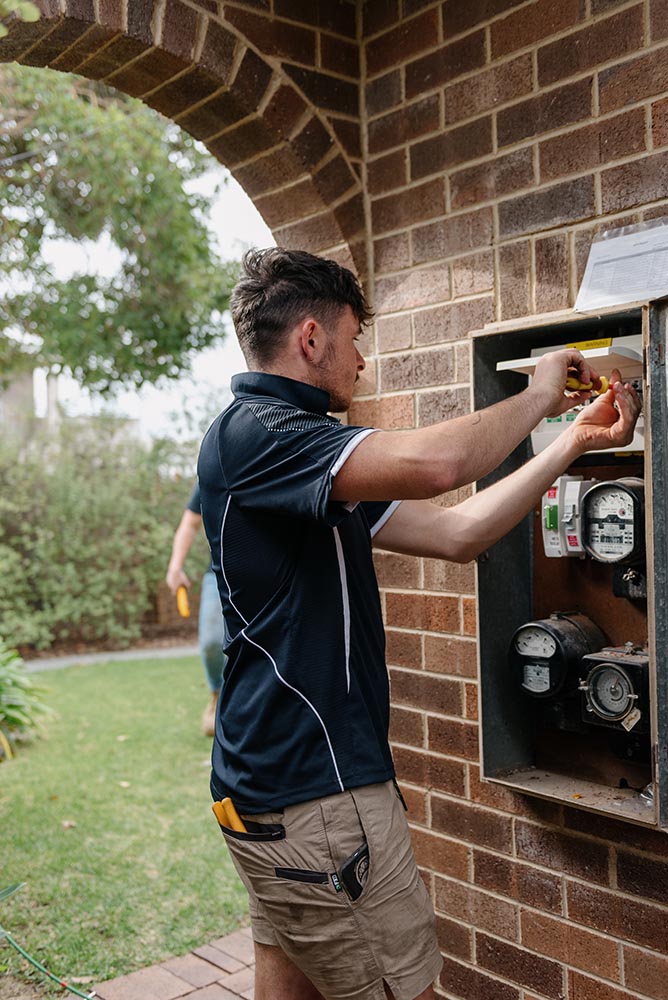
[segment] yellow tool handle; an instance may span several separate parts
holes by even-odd
[[[212,803],[212,809],[220,825],[238,832],[247,832],[246,828],[231,800],[228,796],[221,801]]]
[[[592,390],[598,395],[605,393],[609,387],[609,381],[605,376],[601,376],[600,381],[601,385],[599,389],[593,389],[593,382],[583,383],[573,377],[566,378],[566,389],[577,391]]]
[[[180,616],[185,618],[190,617],[190,609],[187,589],[184,585],[180,585],[177,590],[176,594],[177,608]]]

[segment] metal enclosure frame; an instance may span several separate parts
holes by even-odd
[[[523,623],[533,618],[534,596],[533,569],[534,519],[531,515],[478,559],[477,584],[481,772],[483,780],[500,783],[516,790],[654,828],[668,828],[668,520],[664,502],[668,488],[668,371],[666,363],[666,337],[668,329],[668,304],[663,302],[589,318],[569,313],[510,327],[508,323],[476,332],[472,338],[473,408],[483,408],[524,389],[527,377],[510,371],[496,372],[497,362],[525,356],[535,347],[554,346],[604,337],[643,333],[644,377],[647,576],[648,580],[647,629],[649,644],[654,799],[649,802],[632,789],[616,789],[542,770],[535,766],[532,728],[525,703],[509,680],[506,668],[508,637]],[[532,455],[528,438],[496,471],[478,484],[480,489],[515,470]]]

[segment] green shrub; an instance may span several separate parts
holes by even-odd
[[[0,634],[9,638],[14,646],[45,648],[57,642],[101,643],[125,646],[141,635],[142,621],[151,607],[168,562],[173,534],[192,486],[190,475],[181,476],[184,465],[193,466],[192,451],[186,462],[177,445],[163,441],[148,448],[119,429],[118,421],[100,418],[92,424],[67,423],[57,439],[36,440],[21,449],[6,443],[0,447],[0,481],[4,482],[0,504]],[[202,538],[192,559],[206,565],[205,545]]]
[[[29,735],[39,726],[40,716],[48,714],[49,710],[40,698],[41,692],[26,673],[22,660],[15,650],[10,649],[0,638],[0,730],[13,742],[18,738]]]

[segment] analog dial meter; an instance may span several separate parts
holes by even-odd
[[[582,501],[582,515],[584,527],[584,543],[586,551],[597,561],[611,563],[632,563],[641,561],[644,553],[644,490],[642,480],[628,478],[615,481],[597,483],[586,492]]]
[[[548,618],[526,623],[518,628],[512,637],[509,650],[509,665],[519,684],[526,693],[537,698],[547,698],[557,693],[566,684],[578,683],[575,668],[584,654],[601,648],[605,641],[602,633],[587,617],[577,613],[562,614],[556,613]]]
[[[541,626],[531,624],[523,627],[516,633],[514,643],[517,652],[531,657],[550,657],[555,654],[557,647],[556,639]]]
[[[604,719],[612,721],[622,719],[631,711],[638,696],[634,690],[631,680],[624,669],[614,664],[601,663],[590,672],[583,688],[586,692],[589,710]]]

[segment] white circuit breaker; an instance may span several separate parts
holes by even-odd
[[[581,499],[585,492],[594,484],[595,480],[586,480],[582,477],[565,475],[558,478],[543,496],[541,510],[543,544],[546,556],[553,557],[577,556],[584,557],[585,549],[582,536]]]

